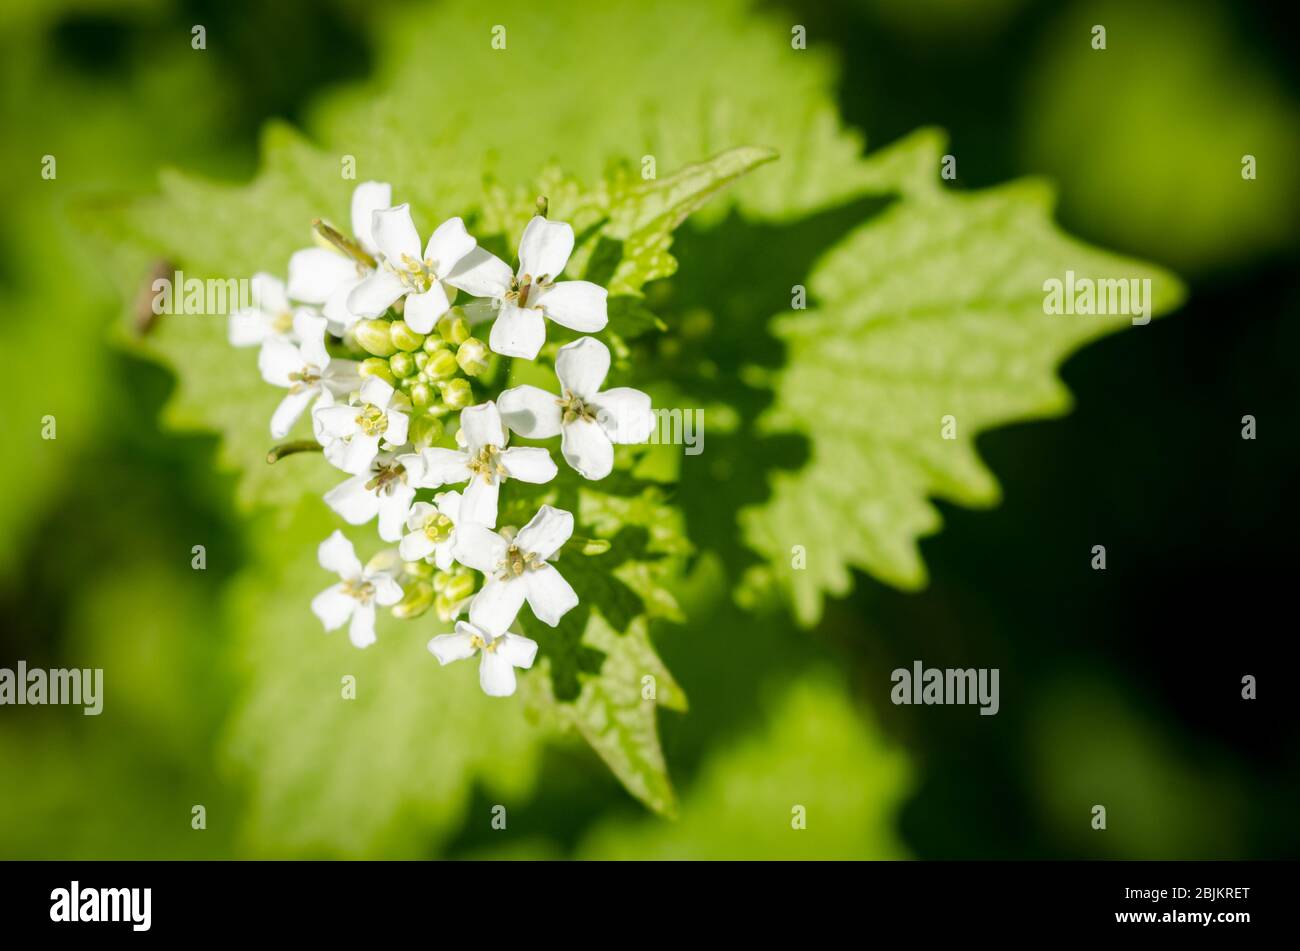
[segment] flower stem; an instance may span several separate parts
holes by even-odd
[[[285,443],[274,447],[267,453],[267,464],[273,464],[287,456],[299,453],[323,451],[323,447],[313,440],[299,440]]]
[[[358,244],[319,218],[315,218],[312,223],[315,232],[343,253],[371,270],[377,267],[376,259]]]

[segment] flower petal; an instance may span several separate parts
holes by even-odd
[[[370,404],[382,409],[387,407],[395,392],[394,388],[384,380],[377,377],[368,377],[362,385],[359,394],[361,402]]]
[[[403,561],[412,562],[422,561],[435,551],[435,542],[421,529],[417,529],[404,535],[399,546],[399,554]]]
[[[311,602],[311,610],[321,621],[326,631],[332,631],[342,626],[352,615],[358,605],[357,600],[346,592],[343,583],[338,583],[319,593]]]
[[[544,559],[549,559],[571,537],[574,527],[574,518],[570,512],[544,504],[526,526],[520,530],[515,540],[517,546],[524,551],[534,553]]]
[[[326,349],[324,339],[328,326],[328,319],[304,308],[300,308],[294,312],[293,321],[294,334],[299,338],[299,351],[304,363],[322,370],[330,364],[330,358]]]
[[[498,398],[497,403],[500,414],[504,422],[512,431],[526,438],[543,439],[559,435],[561,430],[562,412],[559,399],[554,394],[530,385],[521,385],[505,391]]]
[[[561,273],[566,265],[574,245],[574,231],[568,223],[552,222],[541,216],[534,216],[527,225],[521,238],[519,249],[520,273],[531,275],[534,279],[545,276],[553,279]]]
[[[440,275],[451,285],[475,297],[500,300],[509,289],[514,275],[508,264],[485,249],[476,246],[465,255],[449,273]]]
[[[388,270],[381,268],[369,274],[349,292],[346,303],[347,311],[359,318],[373,318],[381,314],[405,293],[406,288],[396,274]]]
[[[453,530],[450,540],[439,544],[435,546],[434,555],[434,563],[438,570],[444,572],[450,571],[454,560],[453,556],[455,533]]]
[[[459,521],[462,498],[461,493],[454,491],[448,491],[435,496],[437,511],[451,520],[454,526]]]
[[[645,442],[655,429],[656,419],[652,409],[650,396],[641,391],[626,387],[618,387],[598,393],[594,401],[597,421],[614,444],[633,444]]]
[[[614,452],[610,438],[597,422],[583,419],[578,419],[563,425],[561,448],[562,455],[571,467],[586,479],[593,480],[603,479],[612,471]]]
[[[472,474],[467,466],[468,458],[465,453],[445,448],[436,447],[424,449],[419,455],[420,463],[408,470],[408,479],[421,488],[436,488],[446,484],[456,484],[468,481]]]
[[[402,317],[406,324],[414,331],[421,334],[428,334],[432,332],[438,319],[446,313],[450,306],[450,302],[441,282],[435,281],[427,292],[407,295]]]
[[[495,529],[498,514],[499,482],[495,480],[490,482],[479,474],[474,474],[464,492],[460,507],[461,517],[468,523],[475,523]]]
[[[586,401],[596,397],[609,371],[611,358],[609,348],[597,338],[584,337],[560,348],[556,356],[555,364],[557,376],[564,389]]]
[[[341,284],[356,278],[356,263],[339,253],[325,248],[314,247],[295,252],[289,260],[287,293],[290,298],[305,303],[316,305],[323,305]]]
[[[486,696],[503,697],[513,695],[517,688],[517,678],[513,667],[508,660],[493,652],[483,650],[480,661],[480,685]]]
[[[349,629],[349,639],[356,648],[364,648],[376,642],[375,627],[375,620],[376,610],[374,602],[362,603],[358,602],[352,617]]]
[[[473,642],[474,632],[465,622],[459,622],[455,633],[439,635],[431,639],[428,643],[428,648],[442,665],[471,657],[477,650]]]
[[[403,203],[394,207],[373,211],[371,229],[374,242],[380,251],[394,267],[400,267],[405,259],[416,261],[422,260],[419,237],[411,215],[409,203]]]
[[[554,566],[548,564],[524,574],[527,585],[526,596],[530,607],[537,618],[550,626],[555,627],[566,613],[578,604],[578,596],[571,586]]]
[[[539,484],[548,482],[557,475],[558,470],[550,455],[549,451],[541,447],[515,447],[504,450],[500,457],[509,477],[525,482]]]
[[[363,278],[356,275],[354,270],[352,277],[340,283],[325,302],[321,311],[329,321],[331,332],[341,337],[360,319],[359,315],[353,313],[348,306],[348,300],[352,291],[362,282]]]
[[[378,528],[381,539],[388,542],[399,542],[403,533],[403,526],[408,516],[415,493],[415,488],[405,484],[400,484],[393,487],[385,493],[381,493],[378,499]]]
[[[512,666],[526,669],[531,668],[538,650],[538,645],[535,641],[523,636],[507,632],[502,637],[502,642],[496,647],[496,653],[510,662]]]
[[[264,380],[273,385],[286,388],[292,386],[294,381],[290,378],[291,374],[300,372],[304,368],[305,362],[298,348],[282,336],[269,336],[265,341],[259,353],[258,364],[259,370]]]
[[[405,413],[389,408],[386,413],[388,425],[383,435],[384,440],[392,449],[404,445],[407,441],[409,429],[409,417]]]
[[[502,355],[534,360],[545,341],[545,322],[541,311],[536,309],[522,309],[508,301],[503,303],[490,331],[489,346],[495,352]]]
[[[606,289],[588,281],[568,281],[559,283],[544,292],[535,302],[547,317],[564,327],[580,332],[591,333],[603,330],[608,323],[607,299],[608,293]]]
[[[275,315],[288,311],[290,307],[284,282],[266,272],[258,272],[250,279],[250,292],[254,308],[270,315]]]
[[[482,525],[466,520],[457,527],[453,555],[459,563],[488,575],[495,571],[498,564],[504,560],[508,546],[505,540],[496,532]]]
[[[349,539],[337,529],[318,546],[318,560],[322,568],[336,573],[346,580],[358,578],[362,575],[362,566]]]
[[[495,636],[505,631],[515,619],[526,597],[527,586],[522,577],[505,580],[491,577],[471,602],[469,610],[470,621],[486,632]]]
[[[432,234],[425,249],[424,259],[433,262],[435,274],[444,279],[455,267],[476,245],[476,241],[466,230],[463,220],[459,217],[453,217],[443,222]]]
[[[371,465],[379,453],[380,437],[358,432],[347,441],[346,448],[338,459],[337,467],[352,475],[359,475],[369,472]]]
[[[390,184],[372,181],[357,184],[351,199],[351,223],[353,233],[362,247],[373,255],[380,251],[373,237],[372,226],[374,213],[391,206],[392,189]]]
[[[379,510],[379,500],[375,493],[365,488],[369,475],[359,475],[346,480],[325,494],[324,499],[325,503],[351,525],[365,524],[374,518]]]
[[[231,345],[237,347],[248,347],[262,344],[273,332],[274,317],[258,309],[239,310],[230,315],[228,325],[228,340]]]
[[[374,601],[381,606],[391,606],[401,601],[404,596],[403,590],[396,580],[387,574],[379,573],[369,576],[368,580],[375,586]]]
[[[497,406],[493,401],[488,402],[465,408],[461,413],[460,418],[461,431],[465,434],[467,452],[471,457],[485,446],[503,447],[508,441]]]
[[[359,426],[356,421],[358,408],[345,404],[318,405],[313,411],[313,421],[317,437],[322,444],[348,438],[359,432]]]
[[[296,390],[291,389],[280,402],[273,413],[270,423],[270,433],[273,439],[283,439],[310,404],[319,396],[318,387],[307,387]]]

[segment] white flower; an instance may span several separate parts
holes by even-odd
[[[410,532],[402,538],[399,550],[402,560],[409,562],[421,561],[432,555],[435,564],[440,571],[447,571],[452,567],[454,546],[462,499],[460,492],[439,493],[435,498],[435,504],[417,502],[411,508],[406,525]]]
[[[311,603],[312,610],[322,622],[327,631],[335,630],[351,619],[349,638],[354,647],[363,648],[375,641],[375,605],[392,606],[403,598],[402,589],[393,578],[383,572],[367,573],[357,558],[352,543],[337,529],[318,547],[318,560],[323,568],[337,572],[342,580],[316,596]]]
[[[481,652],[480,669],[480,685],[487,695],[497,697],[514,695],[517,684],[514,668],[530,668],[536,656],[538,645],[529,638],[509,632],[495,637],[471,623],[461,621],[456,624],[455,633],[436,636],[428,643],[428,648],[437,658],[441,665],[471,657],[476,651]]]
[[[498,315],[491,329],[489,343],[492,350],[503,355],[534,359],[545,341],[546,334],[544,317],[572,330],[587,333],[599,331],[607,325],[607,290],[587,281],[554,281],[567,265],[574,246],[574,233],[570,224],[553,222],[537,215],[526,226],[518,248],[519,270],[514,276],[505,262],[481,248],[476,248],[466,256],[447,279],[448,283],[477,297],[490,298],[498,309]]]
[[[389,542],[399,542],[408,517],[416,489],[408,484],[403,461],[416,458],[412,456],[395,457],[390,453],[382,453],[374,458],[367,472],[350,478],[329,491],[324,497],[325,502],[351,525],[365,524],[378,516],[380,538]]]
[[[460,508],[460,518],[492,527],[496,525],[500,484],[510,478],[537,484],[548,482],[557,475],[557,468],[546,449],[538,447],[505,448],[508,438],[495,402],[489,402],[466,408],[461,413],[459,438],[463,437],[463,451],[435,447],[422,450],[419,464],[412,465],[410,476],[414,486],[426,488],[468,482]]]
[[[259,272],[250,279],[251,307],[239,310],[231,314],[228,323],[228,339],[231,345],[238,347],[257,346],[272,338],[289,336],[293,329],[294,311],[289,302],[284,283],[270,274]]]
[[[355,404],[319,405],[312,412],[318,440],[324,447],[327,460],[344,471],[356,475],[366,472],[382,447],[391,450],[402,447],[407,441],[409,422],[407,414],[391,405],[395,395],[394,388],[378,377],[370,377],[362,384]]]
[[[361,383],[357,363],[350,360],[331,360],[325,348],[326,319],[300,308],[293,316],[292,327],[299,342],[296,346],[286,336],[275,335],[267,337],[259,354],[259,368],[264,381],[289,390],[273,414],[270,425],[271,436],[276,439],[284,438],[307,406],[315,400],[320,407],[322,398],[331,403],[333,394],[346,394]]]
[[[502,633],[512,624],[525,599],[540,620],[554,628],[566,613],[578,604],[578,598],[572,587],[549,561],[573,533],[573,515],[544,504],[531,521],[512,538],[479,524],[463,521],[459,524],[453,554],[457,561],[484,574],[487,582],[470,603],[469,620],[479,628],[494,635]]]
[[[322,306],[334,334],[341,336],[360,318],[347,308],[349,293],[374,270],[337,250],[319,247],[295,251],[289,262],[288,296],[295,300]],[[379,255],[379,249],[373,238],[371,227],[374,212],[391,206],[391,188],[390,184],[370,181],[358,184],[354,190],[351,203],[351,219],[352,231],[361,247],[371,255]]]
[[[348,295],[348,310],[362,317],[377,317],[402,297],[406,298],[403,314],[404,322],[417,333],[426,334],[433,330],[436,322],[450,307],[450,300],[443,281],[452,270],[476,245],[475,239],[468,234],[461,218],[455,217],[444,222],[434,231],[421,256],[419,236],[412,219],[409,204],[404,204],[374,212],[372,218],[372,235],[384,257],[381,266],[358,284]]]
[[[562,347],[557,354],[556,371],[562,392],[560,397],[534,386],[524,385],[503,392],[498,399],[502,419],[511,430],[523,437],[540,439],[562,434],[562,454],[569,465],[587,479],[602,479],[611,471],[613,463],[613,444],[644,442],[655,428],[655,420],[649,395],[626,386],[600,391],[610,366],[609,349],[596,338],[585,337]]]

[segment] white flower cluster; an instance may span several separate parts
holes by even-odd
[[[428,647],[442,664],[480,653],[480,683],[489,696],[514,694],[517,668],[531,667],[538,645],[514,629],[525,600],[537,618],[552,627],[579,602],[578,596],[553,563],[574,531],[573,514],[544,504],[522,529],[497,528],[500,488],[509,481],[546,484],[559,472],[547,448],[508,445],[511,432],[528,439],[561,438],[561,456],[582,478],[602,479],[612,471],[615,444],[645,442],[655,425],[649,397],[636,389],[601,389],[610,368],[610,350],[595,337],[581,337],[555,352],[556,391],[520,385],[478,402],[471,381],[488,370],[490,353],[534,361],[545,344],[547,319],[578,333],[599,332],[607,325],[607,290],[587,281],[559,281],[575,245],[572,226],[535,216],[519,240],[517,270],[479,246],[458,216],[436,227],[423,249],[408,204],[392,206],[390,185],[367,181],[352,196],[351,238],[317,221],[321,244],[291,256],[287,284],[265,273],[252,278],[253,308],[231,315],[229,339],[235,346],[260,346],[259,368],[265,381],[288,391],[270,419],[271,435],[282,440],[310,406],[313,434],[326,460],[348,476],[325,495],[325,502],[350,525],[377,522],[380,539],[398,545],[363,564],[339,530],[319,545],[319,563],[341,577],[310,605],[328,631],[349,625],[350,641],[359,648],[375,642],[376,606],[388,607],[399,617],[415,617],[434,604],[444,621],[456,620],[455,632],[434,637]],[[471,335],[467,315],[477,312],[494,318],[486,347]],[[459,292],[479,300],[467,308],[453,307]],[[426,501],[416,499],[419,490],[442,490]]]

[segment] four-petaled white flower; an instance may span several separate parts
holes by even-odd
[[[294,309],[290,303],[284,283],[270,274],[259,272],[252,277],[249,283],[250,291],[250,307],[238,310],[231,314],[228,323],[228,339],[231,345],[238,347],[258,346],[275,337],[287,337],[293,333]]]
[[[517,683],[514,668],[530,668],[536,656],[538,644],[525,636],[508,632],[495,636],[471,623],[461,621],[456,624],[455,633],[436,636],[429,642],[428,647],[442,665],[471,657],[476,652],[480,652],[480,685],[487,695],[496,697],[509,696],[515,693]]]
[[[531,521],[514,536],[496,532],[480,524],[464,521],[459,524],[453,554],[458,562],[485,574],[485,585],[475,596],[469,607],[469,620],[483,631],[495,635],[503,634],[514,621],[525,599],[539,620],[554,627],[566,613],[578,604],[578,598],[572,587],[549,561],[572,535],[574,521],[571,513],[544,504]]]
[[[460,492],[453,491],[437,494],[434,504],[419,501],[413,505],[408,516],[406,527],[411,530],[402,538],[399,553],[403,561],[416,562],[433,556],[434,563],[440,571],[448,571],[452,566],[457,523],[460,518],[462,499]]]
[[[468,234],[461,218],[453,217],[444,222],[434,231],[421,256],[419,236],[412,219],[409,205],[404,203],[395,207],[373,212],[371,232],[384,258],[379,268],[368,276],[349,293],[348,309],[361,317],[376,317],[405,296],[403,319],[412,330],[423,335],[432,332],[437,321],[451,306],[444,281],[454,268],[476,245],[475,239]]]
[[[500,484],[510,478],[537,484],[548,482],[557,475],[557,468],[546,449],[538,447],[506,448],[508,436],[495,402],[489,401],[461,411],[459,437],[463,436],[464,451],[435,447],[421,450],[419,463],[410,465],[410,479],[415,486],[426,488],[469,482],[460,505],[460,519],[492,527],[496,525]]]
[[[519,271],[513,275],[508,264],[481,248],[474,248],[447,279],[448,283],[474,296],[491,299],[499,312],[490,332],[489,345],[493,351],[508,356],[535,359],[546,339],[545,318],[578,332],[588,333],[600,331],[607,325],[607,290],[589,281],[555,281],[567,264],[575,243],[572,226],[536,216],[527,225],[518,247]]]
[[[596,338],[585,337],[560,348],[556,358],[556,373],[562,389],[560,397],[534,386],[524,385],[504,391],[498,399],[502,419],[511,430],[523,437],[540,439],[562,434],[562,454],[569,465],[587,479],[602,479],[610,473],[613,463],[613,444],[644,442],[655,428],[655,420],[649,396],[636,389],[625,387],[600,390],[610,368],[610,351]]]
[[[392,577],[382,572],[367,573],[356,556],[353,544],[337,529],[319,546],[318,557],[321,567],[337,573],[342,581],[319,593],[311,602],[311,609],[322,622],[327,631],[335,630],[350,620],[349,638],[354,647],[363,648],[375,642],[375,623],[376,605],[391,606],[403,598],[403,590]]]
[[[314,401],[320,406],[332,401],[333,396],[346,394],[361,383],[356,361],[342,359],[332,360],[326,350],[324,340],[327,320],[300,308],[293,316],[293,331],[299,342],[296,346],[286,336],[275,335],[267,337],[259,354],[259,369],[265,382],[289,390],[272,415],[270,431],[273,438],[283,439],[308,405]]]
[[[326,458],[343,471],[356,475],[366,472],[382,447],[396,450],[407,442],[409,419],[406,413],[392,405],[396,390],[378,377],[368,377],[361,386],[356,403],[318,406],[313,412],[316,433],[324,448]]]
[[[347,302],[350,293],[374,269],[334,248],[314,247],[294,252],[289,263],[288,297],[298,301],[321,306],[332,332],[341,337],[359,318],[348,309]],[[373,213],[391,206],[391,188],[390,184],[370,181],[358,184],[354,190],[351,203],[351,223],[353,233],[362,249],[374,257],[380,253],[371,231]]]
[[[350,478],[329,491],[324,497],[324,501],[351,525],[365,524],[378,516],[379,537],[388,542],[399,542],[409,514],[416,489],[408,483],[403,461],[417,458],[411,455],[398,457],[391,453],[380,453],[371,463],[368,471]]]

